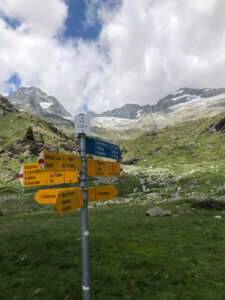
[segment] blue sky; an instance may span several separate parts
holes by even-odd
[[[87,8],[84,0],[69,0],[65,3],[67,3],[69,9],[68,10],[68,16],[65,23],[66,27],[66,29],[64,35],[67,38],[76,38],[89,39],[93,40],[97,39],[101,29],[101,25],[98,21],[97,18],[95,23],[91,26],[87,26],[86,21],[86,17],[85,12]]]
[[[9,0],[0,2],[0,31],[1,35],[0,44],[0,94],[7,95],[14,92],[20,86],[37,86],[47,94],[56,97],[67,110],[74,114],[81,110],[99,112],[110,110],[128,103],[141,104],[154,104],[161,98],[183,86],[195,88],[220,87],[225,87],[225,20],[224,16],[225,6],[225,1],[221,0],[169,0],[163,1],[147,0],[143,1],[131,0]]]

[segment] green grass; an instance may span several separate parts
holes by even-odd
[[[218,213],[213,210],[197,210],[193,215],[174,217],[146,217],[145,212],[150,206],[136,205],[118,205],[116,206],[105,206],[89,210],[90,250],[92,298],[97,299],[217,299],[224,299],[225,277],[223,259],[225,248],[224,242],[225,234],[224,226],[225,221],[213,218]],[[20,215],[0,218],[0,240],[1,284],[0,299],[81,299],[81,257],[80,234],[80,220],[78,211],[60,217],[54,212],[44,212]],[[161,205],[162,208],[174,210],[174,204],[187,207],[188,204],[177,201],[172,205],[167,203]]]
[[[204,134],[204,129],[213,123],[215,123],[225,117],[224,113],[212,118],[202,119],[184,124],[184,125],[166,128],[158,130],[156,135],[150,136],[145,136],[145,134],[135,139],[128,141],[120,141],[120,146],[123,151],[122,155],[124,159],[135,157],[142,159],[136,163],[138,165],[160,167],[172,166],[174,170],[182,173],[182,169],[184,165],[189,165],[189,167],[196,168],[200,166],[205,166],[207,167],[213,164],[220,163],[224,160],[225,156],[224,154],[225,148],[224,140],[225,134],[221,132],[216,132],[210,135]]]

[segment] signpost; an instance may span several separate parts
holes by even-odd
[[[119,160],[121,159],[121,151],[119,147],[119,146],[109,143],[104,141],[89,137],[86,137],[87,154],[95,155],[109,158]]]
[[[89,247],[89,241],[88,218],[88,199],[87,176],[87,170],[86,147],[86,138],[85,131],[81,132],[78,127],[77,132],[79,135],[79,150],[81,158],[82,170],[81,170],[79,179],[80,185],[83,191],[83,196],[84,206],[81,210],[81,235],[82,257],[82,284],[83,296],[83,300],[90,300],[90,270]],[[75,133],[76,131],[76,124],[75,126]]]
[[[46,152],[42,152],[37,163],[23,165],[19,173],[19,179],[23,187],[32,186],[63,184],[78,182],[78,171],[79,173],[79,187],[38,190],[34,197],[39,204],[54,204],[59,215],[62,215],[80,208],[81,222],[82,269],[82,280],[83,300],[90,300],[90,273],[89,250],[88,210],[88,203],[95,201],[104,201],[114,199],[117,195],[117,189],[113,186],[107,186],[87,187],[87,176],[121,177],[121,173],[120,162],[118,162],[121,158],[121,152],[119,146],[97,139],[86,137],[86,133],[90,132],[90,122],[85,115],[80,115],[75,117],[75,131],[79,137],[79,156]],[[86,154],[90,154],[109,158],[117,160],[117,162],[89,159],[86,158]]]

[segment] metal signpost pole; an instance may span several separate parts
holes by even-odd
[[[82,259],[82,282],[83,300],[89,300],[90,298],[90,273],[89,250],[89,242],[88,219],[88,199],[87,176],[87,171],[86,148],[86,134],[84,133],[79,133],[79,150],[81,158],[82,164],[82,171],[81,169],[79,180],[80,186],[83,190],[83,193],[84,207],[80,209],[81,215],[81,227]]]

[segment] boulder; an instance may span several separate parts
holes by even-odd
[[[159,207],[153,207],[153,208],[149,210],[146,212],[146,216],[153,216],[151,217],[158,216],[166,216],[171,215],[171,212],[169,211],[164,211]]]
[[[131,165],[140,160],[140,158],[134,157],[133,158],[125,159],[127,160],[122,160],[122,162],[121,163],[125,165]]]

